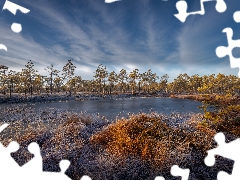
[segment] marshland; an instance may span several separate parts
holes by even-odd
[[[87,175],[94,180],[152,180],[161,175],[167,180],[176,180],[182,178],[172,176],[170,172],[172,165],[190,169],[190,180],[216,180],[218,172],[222,170],[231,173],[233,161],[218,156],[215,165],[211,167],[206,166],[204,162],[208,150],[217,146],[213,137],[218,132],[224,132],[227,142],[240,137],[240,88],[239,71],[233,59],[240,59],[240,48],[232,48],[231,43],[238,43],[240,28],[236,15],[239,10],[239,0],[223,1],[201,0],[178,2],[181,0],[119,0],[115,2],[111,0],[41,0],[37,1],[23,0],[3,0],[0,22],[0,47],[4,47],[0,52],[0,125],[7,122],[9,126],[0,133],[0,143],[6,146],[12,141],[17,141],[20,145],[20,150],[11,154],[20,167],[33,157],[27,150],[29,143],[37,142],[41,149],[44,171],[60,171],[58,163],[62,158],[72,161],[66,173],[72,180],[80,180],[83,175]],[[218,4],[225,4],[227,8],[219,8]],[[23,8],[21,12],[9,7]],[[181,12],[187,17],[180,20]],[[225,54],[226,47],[230,56]],[[233,30],[232,37],[229,28]]]
[[[79,76],[74,76],[76,67],[70,59],[61,71],[56,69],[51,65],[45,69],[50,74],[45,77],[39,74],[34,68],[33,62],[29,61],[21,72],[15,72],[2,65],[1,70],[1,84],[0,89],[1,93],[0,116],[1,123],[6,122],[10,124],[0,135],[0,142],[6,146],[12,141],[17,141],[20,145],[20,150],[11,155],[21,166],[33,157],[27,150],[28,144],[34,141],[38,143],[41,149],[44,171],[59,171],[58,163],[62,159],[69,159],[72,163],[66,173],[71,179],[81,179],[82,175],[87,175],[94,179],[153,179],[157,176],[162,176],[166,179],[178,179],[180,178],[171,176],[170,171],[171,166],[176,164],[183,168],[189,168],[191,172],[190,179],[216,179],[218,171],[223,170],[230,173],[234,162],[218,156],[216,164],[212,167],[208,167],[203,163],[208,150],[217,146],[213,138],[217,132],[224,132],[227,142],[240,137],[240,98],[239,94],[240,82],[238,77],[232,75],[214,74],[205,76],[181,74],[170,83],[168,74],[159,77],[150,70],[141,74],[137,68],[129,73],[123,69],[118,73],[108,72],[105,66],[99,65],[96,70],[92,80],[84,80]]]

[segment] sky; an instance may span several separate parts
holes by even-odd
[[[0,20],[0,42],[8,47],[8,51],[0,50],[0,65],[5,65],[15,71],[21,71],[30,59],[34,62],[34,67],[40,74],[47,75],[46,67],[53,64],[56,69],[61,70],[68,60],[72,58],[73,64],[77,67],[74,74],[80,76],[84,79],[93,79],[94,73],[99,64],[106,66],[108,71],[114,71],[118,74],[121,69],[126,69],[128,73],[137,68],[142,73],[150,69],[160,77],[165,74],[169,75],[171,81],[181,73],[186,73],[189,75],[199,74],[200,76],[220,73],[238,75],[238,68],[231,68],[228,56],[221,58],[216,57],[215,49],[219,46],[228,46],[226,34],[221,31],[227,27],[231,27],[234,32],[233,39],[240,39],[240,23],[236,23],[233,19],[233,13],[240,9],[239,0],[225,0],[228,9],[223,13],[217,12],[215,8],[216,1],[208,2],[204,3],[205,11],[205,15],[192,15],[187,17],[185,23],[180,22],[174,15],[178,13],[176,6],[177,0],[124,0],[111,3],[106,3],[102,0],[40,0],[36,1],[30,0],[12,0],[12,2],[29,9],[29,13],[25,14],[18,11],[14,16],[10,11],[6,10],[1,11]],[[188,0],[188,12],[200,11],[200,0]],[[16,33],[11,30],[11,26],[14,22],[22,24],[22,32]],[[239,48],[235,48],[232,53],[236,58],[240,58],[240,52]],[[5,0],[0,0],[0,7],[3,7]]]

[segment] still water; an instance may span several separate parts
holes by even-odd
[[[86,112],[90,114],[98,113],[103,116],[104,116],[108,119],[115,119],[117,115],[118,117],[127,116],[128,112],[133,113],[137,113],[141,111],[147,113],[150,111],[155,111],[159,113],[170,114],[173,112],[185,113],[192,112],[198,113],[202,110],[197,107],[202,105],[201,102],[190,100],[185,99],[163,98],[137,98],[133,99],[129,98],[119,99],[118,100],[112,99],[108,99],[79,101],[57,102],[40,103],[27,105],[38,110],[48,108],[53,108],[61,110],[73,111],[78,112]]]

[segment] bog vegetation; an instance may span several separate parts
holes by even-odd
[[[28,153],[27,148],[28,144],[34,141],[40,145],[43,158],[43,166],[45,171],[59,171],[58,163],[62,159],[70,159],[71,165],[67,172],[72,179],[77,180],[82,176],[87,174],[93,179],[153,179],[160,174],[167,179],[174,179],[170,174],[170,167],[176,163],[183,168],[190,168],[191,174],[189,179],[216,179],[219,169],[231,173],[233,162],[217,156],[217,164],[213,167],[209,168],[204,163],[204,159],[208,150],[217,146],[213,138],[217,132],[224,132],[228,142],[240,136],[240,123],[239,98],[235,96],[215,95],[217,96],[204,95],[205,103],[203,114],[183,114],[173,113],[170,115],[159,114],[158,112],[133,114],[128,117],[112,121],[93,115],[63,111],[55,109],[49,109],[36,111],[23,105],[18,105],[11,108],[5,108],[0,115],[2,122],[7,122],[11,125],[0,136],[0,141],[6,146],[10,142],[14,140],[20,143],[21,149],[17,152],[12,154],[15,159],[21,166],[33,157]],[[206,108],[207,103],[217,105],[218,108],[213,112],[208,112]]]
[[[0,136],[0,141],[5,145],[14,140],[20,143],[21,149],[12,155],[21,166],[32,157],[27,151],[27,147],[30,142],[35,141],[40,145],[44,164],[44,170],[51,171],[58,171],[58,163],[62,158],[71,160],[71,165],[66,174],[75,180],[80,179],[85,173],[94,179],[152,179],[161,174],[167,179],[174,179],[170,174],[170,166],[177,164],[184,168],[190,168],[191,172],[190,179],[216,179],[217,173],[220,169],[230,173],[232,168],[232,162],[216,157],[220,161],[213,168],[209,168],[204,165],[204,160],[207,150],[217,147],[213,137],[217,132],[224,132],[228,142],[240,136],[240,100],[239,96],[240,82],[239,78],[233,75],[215,74],[205,76],[181,74],[172,82],[168,82],[169,75],[165,74],[160,78],[150,70],[141,74],[136,68],[128,74],[124,68],[118,73],[107,71],[106,67],[99,65],[96,70],[93,80],[84,80],[79,76],[74,76],[75,67],[70,59],[61,71],[55,69],[53,65],[47,66],[48,77],[38,74],[34,67],[33,62],[29,61],[21,72],[8,71],[8,67],[1,65],[0,92],[11,99],[12,94],[38,95],[49,93],[66,92],[70,95],[81,92],[103,94],[126,93],[167,93],[172,97],[194,99],[204,102],[202,114],[172,114],[168,116],[154,112],[147,114],[141,113],[120,119],[108,120],[92,115],[48,109],[37,112],[30,108],[20,105],[0,111],[1,122],[7,122],[11,124]],[[215,106],[215,111],[208,111],[207,106],[211,104]]]
[[[71,165],[67,172],[72,179],[77,180],[82,176],[87,174],[94,179],[154,179],[157,175],[162,175],[167,179],[173,178],[170,174],[170,167],[175,164],[179,165],[183,168],[191,168],[191,174],[190,179],[215,179],[220,168],[230,173],[232,165],[229,161],[220,158],[222,161],[212,168],[207,168],[204,164],[203,160],[206,155],[206,151],[216,146],[212,137],[216,134],[216,130],[210,127],[199,125],[204,115],[200,114],[172,114],[169,116],[153,112],[148,114],[142,113],[137,114],[111,122],[91,115],[53,110],[48,109],[35,112],[31,109],[19,106],[14,108],[6,108],[3,114],[8,116],[4,119],[12,124],[0,135],[0,141],[5,145],[14,140],[20,143],[21,149],[17,152],[12,154],[15,159],[21,166],[33,157],[27,151],[27,147],[30,142],[34,141],[40,145],[43,159],[43,166],[45,171],[59,171],[58,162],[62,159],[70,159]],[[226,139],[230,140],[236,137],[228,135]]]

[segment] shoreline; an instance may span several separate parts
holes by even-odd
[[[27,95],[21,95],[17,94],[13,95],[12,96],[11,98],[5,95],[0,94],[0,105],[3,104],[12,104],[25,103],[50,102],[73,101],[97,100],[102,99],[123,99],[128,98],[155,97],[162,98],[166,97],[171,98],[185,99],[194,100],[202,102],[206,102],[212,105],[216,105],[220,102],[215,98],[218,96],[222,96],[224,95],[214,94],[181,94],[159,93],[146,93],[142,92],[143,93],[124,93],[116,94],[118,93],[110,94],[106,94],[84,93],[77,93],[71,96],[65,93],[52,94],[48,94],[34,95],[33,96]],[[226,100],[231,101],[238,101],[235,103],[240,103],[240,95],[236,95],[229,98]]]
[[[33,96],[27,95],[21,95],[17,94],[13,95],[12,96],[11,98],[5,95],[1,94],[0,95],[0,104],[9,103],[15,103],[36,102],[44,102],[61,101],[72,100],[76,101],[87,100],[110,99],[128,98],[141,97],[160,97],[158,98],[165,97],[174,98],[185,99],[201,101],[202,102],[207,100],[208,102],[211,101],[216,102],[215,98],[218,96],[223,96],[225,95],[213,94],[182,94],[160,93],[146,93],[142,92],[143,93],[122,93],[116,94],[118,93],[110,94],[106,94],[84,93],[77,93],[71,96],[65,93],[51,94],[31,95]],[[230,98],[227,99],[240,99],[240,95],[235,95]]]
[[[172,98],[185,99],[194,100],[202,102],[206,100],[211,100],[212,102],[217,95],[201,94],[187,94],[189,95],[184,94],[180,94],[160,93],[137,93],[133,94],[129,93],[113,94],[104,94],[84,93],[78,93],[70,96],[70,95],[64,93],[60,93],[58,94],[45,94],[29,96],[30,95],[22,95],[16,94],[18,95],[12,95],[12,97],[11,98],[5,95],[0,94],[0,104],[13,104],[24,103],[49,102],[53,102],[60,101],[58,102],[65,101],[82,101],[89,100],[110,99],[121,99],[128,98],[155,97],[162,98],[167,97]],[[239,98],[239,95],[235,97]]]
[[[9,104],[26,103],[47,102],[66,101],[81,101],[90,100],[109,99],[131,98],[142,97],[170,97],[170,94],[162,93],[138,93],[132,94],[128,93],[120,94],[111,94],[113,95],[105,94],[94,94],[84,93],[80,93],[70,96],[64,93],[60,93],[62,94],[47,94],[28,96],[30,95],[14,95],[10,98],[3,95],[0,95],[0,104]]]

